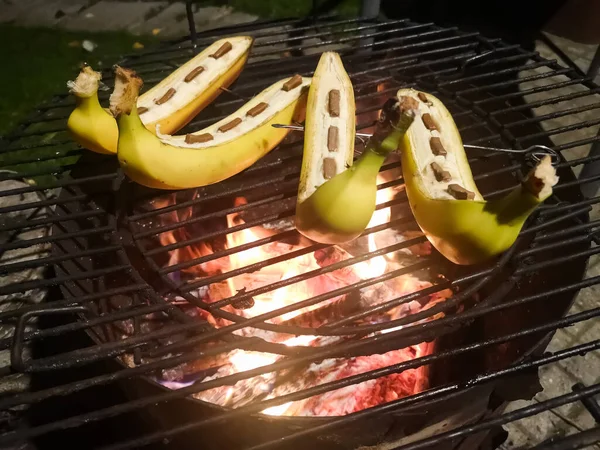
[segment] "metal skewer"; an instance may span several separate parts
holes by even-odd
[[[541,158],[547,155],[551,157],[553,165],[557,165],[560,160],[559,154],[553,149],[547,146],[539,144],[533,145],[524,149],[509,149],[493,147],[483,146],[464,144],[463,147],[469,149],[487,150],[488,151],[509,153],[520,154],[524,154],[531,157],[535,162],[539,162]],[[298,131],[304,131],[304,127],[300,125],[272,124],[273,127],[278,128],[283,128]],[[355,133],[356,138],[369,138],[373,135],[365,133]]]

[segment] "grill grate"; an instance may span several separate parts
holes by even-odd
[[[561,317],[576,293],[600,284],[600,276],[581,277],[587,261],[598,253],[598,221],[588,217],[599,198],[582,198],[580,186],[598,182],[600,175],[577,180],[570,170],[600,159],[580,149],[598,140],[591,132],[600,122],[579,115],[600,108],[599,87],[578,71],[496,39],[407,20],[388,21],[326,19],[312,23],[292,21],[262,22],[196,36],[199,49],[223,35],[246,32],[256,38],[251,58],[229,96],[225,93],[187,127],[194,130],[227,116],[250,96],[282,77],[296,72],[309,76],[322,50],[334,49],[341,54],[357,92],[357,129],[366,130],[373,125],[373,113],[400,87],[416,86],[440,97],[451,110],[466,143],[524,148],[535,143],[546,143],[564,155],[559,166],[561,181],[552,197],[522,232],[517,245],[490,266],[456,270],[434,255],[402,268],[340,288],[281,309],[250,318],[220,309],[226,305],[425,242],[422,236],[207,304],[194,293],[199,289],[328,247],[315,244],[230,271],[184,282],[174,274],[238,252],[297,237],[295,230],[285,230],[233,249],[223,249],[182,262],[164,263],[171,253],[202,242],[224,239],[228,234],[292,216],[303,143],[291,139],[244,173],[215,186],[175,194],[176,202],[150,210],[147,205],[173,196],[137,187],[121,176],[112,158],[81,152],[65,133],[65,121],[74,103],[62,93],[42,106],[7,138],[0,155],[7,172],[0,173],[1,181],[29,179],[29,186],[11,186],[1,192],[0,213],[16,218],[2,223],[1,294],[9,306],[1,311],[1,350],[12,352],[0,375],[6,383],[17,376],[57,379],[53,384],[31,384],[0,399],[0,411],[18,411],[62,399],[70,399],[116,383],[146,377],[164,369],[237,349],[261,351],[287,356],[276,363],[170,391],[157,391],[133,400],[121,399],[41,422],[32,420],[26,426],[6,427],[0,441],[5,444],[53,435],[66,436],[70,429],[105,423],[164,403],[261,374],[336,357],[371,355],[437,338],[487,318],[527,313],[546,301],[556,315],[540,316],[515,330],[508,326],[500,333],[405,362],[229,410],[215,409],[209,417],[200,418],[98,443],[102,448],[121,449],[156,443],[194,429],[208,429],[274,406],[417,367],[458,360],[528,339],[532,347],[553,331],[600,317],[600,307]],[[473,376],[339,418],[317,420],[243,447],[254,449],[292,445],[302,439],[341,430],[383,414],[400,414],[427,407],[466,391],[495,383],[549,364],[599,350],[600,339],[548,354],[534,353],[510,366],[475,372]],[[438,268],[447,276],[428,288],[392,299],[318,328],[266,323],[271,318],[409,273]],[[546,401],[404,445],[402,449],[425,448],[434,444],[450,445],[467,436],[580,400],[587,401],[600,392],[598,383]],[[500,153],[470,156],[476,179],[486,197],[503,194],[518,182],[524,162]],[[160,49],[136,54],[121,63],[138,71],[149,87],[190,57],[195,48],[188,39]],[[247,327],[297,335],[342,336],[348,338],[344,343],[306,350],[231,333]],[[451,287],[456,295],[430,309],[385,323],[356,325],[355,321]],[[232,323],[217,329],[189,316],[167,299],[178,297]],[[81,338],[74,346],[40,354],[30,348],[84,330],[91,334],[93,343]],[[248,214],[255,210],[266,211],[238,226],[205,230],[201,227],[234,214]],[[135,364],[102,373],[83,370],[119,356],[131,356]],[[204,231],[168,245],[156,245],[161,234],[190,228]],[[141,319],[152,313],[161,313],[166,323],[160,330],[141,331]],[[401,218],[366,230],[365,235],[411,226],[411,218]],[[597,428],[567,438],[571,446],[598,441]],[[126,339],[115,338],[115,325],[132,318],[134,332]],[[45,291],[53,301],[27,302],[30,296]],[[406,205],[405,197],[378,205],[378,209]],[[161,217],[174,213],[184,216],[173,223],[161,223]],[[379,190],[402,185],[401,177],[381,184]],[[572,124],[557,127],[552,121],[560,117],[572,117]],[[461,309],[473,296],[481,297],[475,307]],[[243,194],[248,203],[235,206],[230,200]],[[381,172],[398,170],[398,162],[389,162]],[[387,329],[391,331],[357,340],[352,338]],[[129,299],[122,308],[113,308],[111,301]],[[198,351],[199,345],[217,340],[219,344]],[[533,293],[526,285],[544,279]],[[174,335],[185,336],[185,340],[168,341]],[[573,137],[583,130],[591,137]],[[163,358],[143,363],[143,357]],[[442,312],[445,316],[422,323]]]

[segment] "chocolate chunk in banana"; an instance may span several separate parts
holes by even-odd
[[[462,200],[471,200],[475,198],[475,193],[466,189],[458,184],[449,184],[447,190],[450,195],[457,199]]]
[[[332,152],[334,152],[338,150],[339,142],[339,128],[336,126],[330,126],[328,130],[328,136],[327,140],[328,150]]]
[[[324,158],[323,163],[323,175],[325,179],[330,179],[336,175],[337,171],[337,166],[336,162],[334,158]]]
[[[209,55],[215,59],[218,59],[228,53],[232,48],[232,44],[229,42],[225,42],[216,52],[211,55]]]
[[[429,113],[426,113],[422,115],[422,120],[426,128],[431,131],[435,130],[439,130],[438,129],[437,125],[432,117]]]
[[[446,156],[447,152],[442,143],[440,138],[436,137],[432,137],[430,140],[430,147],[432,151],[432,153],[436,156]]]
[[[265,102],[261,102],[249,110],[246,114],[247,116],[254,117],[258,115],[264,111],[268,106],[269,105]]]
[[[175,95],[176,91],[174,88],[169,88],[163,96],[158,99],[157,99],[153,102],[157,105],[159,105],[163,104],[169,100]]]
[[[223,125],[218,128],[218,131],[222,132],[226,132],[229,131],[237,126],[242,122],[242,118],[236,118],[226,124]]]
[[[333,89],[329,91],[328,98],[327,109],[331,117],[339,117],[340,113],[340,91],[337,89]]]
[[[450,181],[452,177],[451,176],[450,172],[446,170],[444,170],[442,166],[436,162],[432,162],[430,166],[434,174],[437,181],[440,182],[446,182]]]
[[[188,73],[184,79],[185,82],[188,83],[192,81],[194,79],[205,70],[203,66],[198,66],[193,70],[189,73]]]
[[[185,143],[189,144],[202,143],[210,141],[214,139],[212,135],[209,133],[202,133],[204,134],[197,135],[191,134],[187,134],[185,137]]]

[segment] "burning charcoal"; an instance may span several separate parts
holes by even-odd
[[[205,70],[204,67],[200,66],[198,66],[187,75],[186,76],[184,79],[184,80],[186,83],[190,82],[194,79]]]
[[[379,378],[374,381],[367,381],[294,402],[284,411],[283,415],[290,416],[340,416],[348,414],[421,392],[429,387],[429,375],[427,367],[419,367]],[[292,392],[313,387],[327,381],[339,380],[354,375],[382,368],[432,354],[434,350],[434,344],[424,343],[397,350],[393,350],[379,355],[362,356],[346,359],[327,359],[318,364],[311,365],[309,370],[287,382],[276,387],[268,398],[272,398]]]
[[[175,95],[176,91],[174,88],[170,88],[161,98],[157,99],[153,102],[157,105],[159,105],[163,104],[169,100]]]
[[[327,109],[331,117],[339,117],[340,113],[340,90],[334,89],[329,92],[328,96],[328,100]]]
[[[320,267],[326,267],[332,264],[348,259],[352,257],[349,253],[337,246],[334,246],[318,250],[314,252],[314,256],[317,263]],[[347,285],[357,283],[360,279],[360,278],[352,266],[346,266],[330,273],[330,275]]]
[[[296,326],[312,328],[317,328],[344,317],[359,310],[361,306],[361,297],[356,291],[341,297],[341,298],[318,309],[312,310],[281,323],[283,325]]]
[[[216,52],[211,55],[210,56],[215,59],[218,59],[227,53],[232,49],[232,44],[229,42],[225,42]]]
[[[264,111],[268,106],[268,104],[264,102],[262,102],[250,109],[246,114],[247,116],[254,117],[258,115]]]
[[[187,377],[193,376],[224,365],[228,364],[229,360],[226,354],[219,354],[221,355],[209,356],[182,364],[171,368],[163,369],[160,375],[163,380],[181,382]]]

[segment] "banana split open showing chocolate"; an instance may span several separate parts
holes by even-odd
[[[415,121],[406,134],[401,149],[402,167],[408,199],[417,222],[433,245],[446,257],[457,264],[471,264],[481,262],[493,257],[506,250],[513,244],[525,221],[537,206],[552,194],[552,188],[558,180],[549,156],[545,157],[529,174],[526,180],[503,198],[486,202],[475,184],[459,133],[450,113],[440,100],[429,94],[411,89],[401,89],[397,94],[399,101],[415,105]]]

